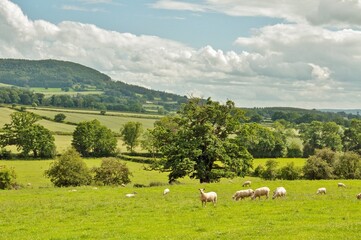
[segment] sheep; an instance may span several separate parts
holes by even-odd
[[[248,189],[246,190],[240,190],[235,193],[232,198],[233,199],[237,201],[240,199],[243,200],[244,198],[251,197],[253,195],[254,191],[253,189]]]
[[[361,200],[361,193],[360,193],[356,195],[356,198],[360,200]]]
[[[338,187],[345,187],[347,186],[343,183],[338,183]]]
[[[200,199],[202,203],[202,207],[203,206],[205,207],[207,202],[213,202],[214,207],[215,206],[217,202],[217,193],[215,192],[210,192],[206,193],[204,188],[202,189],[203,188],[199,189],[200,193]]]
[[[134,196],[138,193],[136,192],[132,192],[134,193],[130,193],[125,195],[127,198],[131,198],[136,197]]]
[[[242,187],[249,186],[251,186],[251,181],[245,181],[242,185]]]
[[[268,187],[260,187],[262,188],[257,188],[254,192],[251,198],[253,200],[258,197],[260,199],[261,196],[266,196],[266,200],[267,199],[269,198],[269,194],[270,190]]]
[[[326,188],[322,187],[324,188],[319,188],[316,193],[317,194],[326,194]]]
[[[168,194],[170,191],[170,189],[166,188],[165,190],[164,188],[163,195],[164,195]]]
[[[285,197],[286,195],[286,189],[283,187],[277,187],[273,194],[272,200],[273,199],[274,199],[278,197]]]

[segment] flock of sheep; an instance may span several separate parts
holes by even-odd
[[[240,190],[235,192],[232,198],[237,201],[240,199],[242,200],[249,197],[253,200],[257,198],[259,199],[263,196],[265,196],[267,200],[269,197],[270,189],[267,187],[261,187],[254,190],[252,189]],[[200,193],[200,198],[202,206],[206,206],[206,202],[212,202],[216,206],[217,200],[217,192],[205,192],[204,188],[199,189]],[[277,187],[273,193],[272,199],[281,197],[285,197],[287,192],[284,187]],[[316,194],[326,194],[326,188],[322,187],[317,190]],[[242,187],[251,186],[251,181],[245,181],[242,185]],[[132,192],[134,193],[126,194],[126,197],[130,198],[131,197],[135,197],[136,192]],[[163,195],[166,195],[170,193],[170,191],[167,187],[163,192]],[[342,183],[338,183],[338,187],[346,187],[346,185]],[[355,195],[357,199],[361,200],[361,193]]]
[[[243,199],[249,197],[253,200],[257,198],[259,199],[263,196],[266,196],[266,199],[270,198],[269,197],[270,189],[267,187],[261,187],[254,190],[252,189],[240,190],[235,193],[232,198],[237,201],[240,199],[242,200]],[[215,192],[205,192],[205,189],[199,189],[200,191],[200,199],[202,203],[202,206],[205,206],[207,202],[212,202],[215,206],[217,202],[217,193]],[[283,187],[277,187],[273,193],[273,195],[272,199],[274,199],[280,197],[285,197],[287,192],[285,188]],[[322,187],[317,190],[316,194],[326,194],[326,188]],[[251,181],[247,181],[243,183],[243,187],[247,186],[251,186]],[[346,187],[346,185],[342,183],[338,183],[338,187]],[[360,193],[356,195],[357,199],[361,200],[361,193]]]

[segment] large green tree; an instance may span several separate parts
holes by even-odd
[[[91,156],[100,157],[112,156],[116,154],[117,140],[114,133],[109,129],[101,124],[98,120],[95,119],[91,121],[86,121],[79,123],[73,133],[72,145],[82,156],[87,157]]]
[[[157,147],[164,156],[164,160],[160,162],[159,167],[164,171],[169,171],[169,182],[188,175],[189,177],[199,179],[201,183],[218,181],[222,177],[244,176],[248,171],[251,166],[252,161],[252,157],[244,147],[239,145],[234,138],[239,129],[240,121],[244,120],[244,112],[236,108],[232,101],[228,101],[223,105],[210,99],[204,100],[197,98],[191,98],[175,115],[165,117],[155,123],[155,128],[151,131],[156,140]]]
[[[41,118],[30,112],[16,112],[11,114],[11,123],[5,124],[3,128],[3,132],[1,138],[1,146],[12,145],[16,145],[18,151],[21,151],[22,155],[27,156],[31,153],[33,154],[33,157],[50,158],[54,157],[56,153],[55,140],[53,136],[50,131],[41,125],[35,123]]]
[[[359,153],[360,155],[361,153],[361,120],[357,119],[353,119],[351,122],[350,127],[345,130],[344,135],[343,142],[344,150],[347,151],[354,151]]]
[[[300,124],[300,136],[303,141],[304,145],[304,156],[307,157],[314,154],[316,149],[329,148],[335,151],[342,151],[342,142],[343,132],[341,127],[334,122],[327,122],[325,123],[317,121],[314,121],[308,124]]]
[[[135,147],[139,145],[140,142],[139,139],[142,133],[142,124],[139,122],[128,122],[124,124],[120,130],[123,142],[126,147],[128,151],[133,152]]]

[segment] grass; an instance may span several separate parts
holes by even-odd
[[[85,112],[77,111],[73,110],[72,112],[63,112],[66,117],[65,121],[74,123],[78,123],[84,121],[90,121],[96,119],[103,125],[115,132],[119,132],[121,126],[130,121],[138,122],[142,123],[143,129],[153,128],[153,125],[156,119],[145,115],[140,115],[143,117],[137,117],[134,113],[133,116],[127,115],[100,115],[99,112]],[[43,109],[28,109],[28,111],[33,112],[41,116],[44,116],[53,119],[55,115],[59,113],[59,111],[51,111]],[[52,127],[50,123],[49,130]],[[52,123],[55,125],[58,123]],[[60,124],[67,125],[62,123]]]
[[[277,169],[283,167],[287,165],[287,163],[293,162],[296,167],[303,167],[306,161],[306,159],[304,158],[272,158],[273,159],[271,160],[276,160],[278,163]],[[258,158],[253,160],[253,166],[254,168],[258,166],[259,165],[265,166],[266,163],[270,158]]]
[[[0,191],[0,230],[2,239],[171,239],[359,239],[361,230],[360,209],[361,201],[356,200],[355,194],[361,191],[360,180],[343,180],[349,188],[337,188],[337,180],[317,181],[298,180],[294,181],[266,181],[256,178],[246,178],[252,180],[252,189],[266,185],[272,190],[279,186],[284,186],[289,193],[285,199],[252,200],[234,201],[230,198],[236,190],[242,189],[241,184],[246,179],[238,178],[231,180],[223,179],[218,183],[200,185],[196,180],[180,179],[183,184],[167,186],[171,191],[169,195],[163,196],[162,193],[165,186],[134,189],[131,184],[125,187],[101,187],[53,188],[42,175],[43,170],[48,167],[50,161],[0,161],[0,163],[14,166],[19,176],[19,181],[32,181],[32,187],[11,191]],[[141,163],[127,163],[133,174],[132,182],[147,184],[153,181],[166,182],[166,175],[162,173],[145,171]],[[215,208],[209,202],[205,208],[201,207],[198,188],[204,187],[209,191],[217,191],[219,200]],[[100,159],[86,159],[87,164],[91,167],[100,164]],[[318,187],[327,187],[327,195],[315,195]],[[125,198],[125,194],[134,191],[138,193],[135,198]]]

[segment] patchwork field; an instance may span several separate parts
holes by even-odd
[[[18,182],[23,183],[31,182],[31,186],[18,190],[0,191],[0,223],[1,239],[359,239],[361,230],[361,202],[354,196],[361,191],[361,181],[351,180],[342,181],[349,187],[338,189],[336,180],[322,181],[266,181],[256,178],[237,178],[232,180],[224,179],[218,183],[202,184],[190,179],[180,179],[181,184],[142,188],[133,188],[134,183],[147,185],[152,182],[167,183],[167,177],[164,173],[145,171],[143,164],[127,162],[127,164],[133,174],[132,183],[125,187],[97,187],[53,188],[49,181],[43,177],[43,171],[48,168],[51,161],[0,161],[1,165],[13,166],[18,174]],[[232,196],[236,190],[241,190],[242,181],[252,179],[252,189],[266,185],[272,190],[279,186],[284,186],[288,192],[287,198],[281,199],[232,201]],[[205,187],[207,191],[217,191],[219,200],[215,207],[208,203],[206,207],[201,207],[198,188]],[[327,195],[315,195],[318,187],[327,187]],[[86,159],[88,166],[97,166],[101,160],[93,159]],[[136,198],[126,198],[125,193],[137,192]],[[170,194],[163,196],[163,190],[166,186],[171,190]]]

